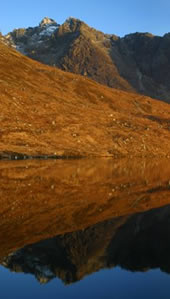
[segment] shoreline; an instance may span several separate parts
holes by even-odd
[[[170,158],[170,154],[168,155],[158,155],[150,154],[140,155],[142,154],[136,155],[107,155],[81,155],[62,155],[38,154],[32,155],[16,153],[3,153],[1,154],[0,155],[0,161],[7,161],[26,160],[75,160],[87,158],[93,159],[98,158],[103,158],[118,159],[122,159],[126,158],[131,159],[138,158],[142,159],[157,158],[164,158],[168,159]]]

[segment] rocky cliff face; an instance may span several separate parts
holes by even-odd
[[[37,27],[24,29],[18,29],[8,34],[3,38],[5,43],[10,44],[19,51],[30,57],[43,63],[59,67],[64,70],[84,75],[89,77],[100,83],[116,88],[131,91],[135,91],[165,101],[170,102],[170,43],[170,34],[165,34],[163,37],[155,36],[149,33],[138,33],[130,34],[122,38],[114,35],[105,34],[90,27],[83,22],[79,20],[72,18],[67,19],[62,25],[57,24],[54,20],[48,18],[44,18]]]
[[[53,20],[46,17],[40,22],[39,26],[34,27],[30,27],[26,29],[24,28],[16,29],[12,32],[8,34],[4,37],[6,44],[10,45],[14,48],[22,53],[27,55],[30,56],[30,55],[35,53],[37,48],[39,49],[42,48],[46,48],[46,44],[55,31],[59,28],[59,25]]]

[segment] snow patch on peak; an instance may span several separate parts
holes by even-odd
[[[55,32],[59,27],[59,25],[54,25],[56,26],[52,25],[50,26],[46,26],[39,34],[39,36],[49,36],[53,34],[53,32]]]

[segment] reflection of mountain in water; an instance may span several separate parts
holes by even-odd
[[[58,235],[64,235],[67,233],[80,231],[103,221],[114,218],[118,218],[142,212],[170,204],[170,187],[169,183],[170,173],[170,164],[168,159],[158,160],[124,159],[120,160],[106,159],[82,159],[71,161],[18,161],[11,162],[5,161],[0,163],[0,240],[0,260],[10,253],[22,248],[27,245],[35,243]]]
[[[97,271],[100,269],[109,267],[120,266],[132,271],[145,271],[152,268],[159,268],[163,271],[170,273],[170,263],[168,258],[170,250],[170,206],[166,206],[161,208],[129,216],[118,217],[111,220],[105,221],[89,227],[84,230],[57,236],[25,247],[5,257],[0,263],[12,271],[30,273],[34,274],[41,283],[47,282],[53,278],[58,277],[63,280],[66,284],[80,280],[86,275]]]

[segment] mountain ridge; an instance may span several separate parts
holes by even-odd
[[[170,44],[170,32],[161,37],[153,35],[147,32],[142,34],[138,32],[125,35],[125,37],[119,37],[113,34],[107,34],[90,27],[82,21],[71,17],[66,20],[62,25],[57,24],[55,21],[46,17],[41,21],[39,26],[34,27],[30,27],[26,29],[17,29],[3,37],[5,43],[10,44],[20,52],[34,59],[49,65],[56,66],[63,70],[79,74],[84,75],[102,84],[122,90],[140,93],[163,101],[170,102],[170,77],[169,73],[170,67],[170,56],[169,52]],[[45,25],[41,26],[42,22]]]

